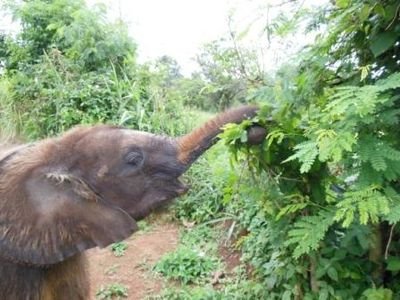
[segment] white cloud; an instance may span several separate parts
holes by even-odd
[[[162,55],[168,55],[174,57],[183,68],[184,73],[187,74],[196,69],[197,65],[192,59],[203,44],[228,34],[228,17],[233,11],[235,30],[241,31],[250,24],[255,24],[253,31],[244,42],[247,46],[263,50],[263,61],[265,70],[276,68],[280,61],[287,59],[289,53],[293,52],[306,42],[310,41],[311,37],[292,37],[285,40],[277,40],[267,47],[266,37],[259,35],[265,23],[266,5],[276,5],[285,1],[277,0],[157,0],[86,0],[90,4],[97,2],[105,3],[109,10],[111,18],[120,18],[128,24],[131,35],[138,43],[139,57],[141,61],[154,59]],[[303,5],[316,5],[327,2],[329,0],[304,0]],[[274,17],[272,12],[269,17]],[[255,19],[259,22],[254,23]]]
[[[170,0],[166,1],[158,0],[135,1],[130,0],[106,1],[88,0],[89,5],[95,2],[102,2],[106,4],[113,19],[119,17],[127,23],[132,37],[137,41],[139,49],[139,59],[144,60],[150,60],[165,54],[174,57],[184,69],[185,73],[188,73],[194,69],[195,65],[192,59],[202,44],[218,38],[224,34],[227,30],[227,21],[229,9],[228,1],[224,0],[204,0],[200,1],[188,0]]]
[[[263,50],[263,62],[267,70],[276,67],[279,61],[288,57],[288,53],[310,38],[298,36],[284,41],[274,41],[268,48],[265,36],[261,37],[259,33],[265,21],[265,8],[268,4],[275,5],[283,0],[140,0],[86,0],[89,5],[99,2],[106,4],[111,19],[120,18],[128,24],[131,36],[138,43],[139,61],[151,60],[163,55],[168,55],[174,57],[182,67],[185,74],[189,74],[197,67],[196,63],[192,60],[203,44],[227,35],[228,29],[228,17],[233,11],[234,15],[234,29],[240,31],[250,24],[254,24],[254,30],[243,43],[247,46]],[[2,16],[0,20],[0,30],[9,32],[14,31],[19,27],[13,24],[10,17]],[[325,3],[329,0],[304,0],[305,5]],[[253,22],[259,20],[258,24]],[[290,43],[294,46],[288,47]]]

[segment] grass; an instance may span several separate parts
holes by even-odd
[[[146,233],[151,231],[152,229],[152,224],[149,223],[149,222],[145,220],[142,220],[138,222],[139,231],[142,233]]]
[[[103,300],[107,300],[116,299],[116,300],[129,297],[128,296],[128,289],[125,285],[117,283],[113,283],[111,284],[106,286],[102,286],[96,294],[96,299]]]
[[[124,255],[127,248],[128,248],[128,244],[126,242],[122,241],[121,242],[113,243],[111,246],[111,250],[116,257],[120,257]]]
[[[270,298],[264,284],[247,279],[247,277],[243,268],[237,268],[235,274],[229,277],[223,278],[217,287],[209,284],[205,285],[183,285],[178,287],[175,285],[171,285],[165,288],[160,294],[147,297],[146,300],[247,300],[270,299]]]
[[[214,270],[218,269],[219,265],[218,258],[207,255],[207,253],[197,249],[193,249],[183,245],[177,248],[177,250],[162,257],[160,261],[155,265],[154,270],[168,279],[172,279],[184,284],[208,282],[212,278],[212,274]]]

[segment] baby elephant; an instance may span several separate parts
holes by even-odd
[[[224,124],[237,123],[256,114],[257,106],[243,106],[218,115],[203,125],[183,137],[173,138],[110,126],[79,127],[68,131],[63,136],[0,151],[0,299],[25,300],[67,300],[89,299],[89,286],[86,272],[84,251],[93,247],[103,247],[129,237],[137,228],[137,221],[147,216],[152,210],[187,191],[187,187],[179,181],[180,177],[200,155],[214,143]],[[265,131],[258,133],[258,138],[265,136]]]

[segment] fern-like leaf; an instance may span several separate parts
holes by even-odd
[[[358,215],[361,224],[367,224],[368,222],[377,223],[380,217],[389,214],[389,199],[374,186],[370,186],[361,190],[353,191],[344,193],[344,199],[337,204],[338,209],[334,218],[335,221],[342,222],[343,227],[349,227],[351,223],[353,223],[356,216]]]
[[[333,162],[337,162],[341,160],[344,151],[350,152],[352,149],[353,144],[355,144],[356,140],[353,133],[347,132],[341,132],[340,134],[332,135],[318,136],[319,157],[321,161],[326,161],[331,158]]]
[[[390,211],[385,218],[390,224],[394,224],[400,222],[400,203],[398,203],[390,208]]]
[[[382,93],[391,90],[396,89],[400,87],[400,73],[394,73],[385,79],[377,81],[374,85],[366,85],[362,87],[354,86],[342,86],[335,89],[335,93],[331,95],[329,103],[324,110],[326,112],[335,117],[342,116],[348,114],[357,114],[362,118],[375,112],[376,106],[379,104],[390,102],[391,98],[388,96],[383,96]]]
[[[391,199],[390,206],[390,212],[386,215],[385,220],[387,220],[390,224],[394,224],[400,222],[400,194],[397,193],[393,188],[389,187],[388,186],[385,190],[385,195]]]
[[[289,214],[292,214],[298,211],[302,210],[308,206],[308,203],[293,203],[295,204],[291,204],[287,205],[281,209],[280,210],[276,217],[276,220],[278,220],[285,216]]]
[[[297,159],[302,163],[300,170],[301,173],[305,173],[309,171],[311,168],[318,154],[318,152],[317,143],[313,141],[306,141],[295,146],[296,153],[292,155],[284,161],[282,162],[284,163]]]
[[[319,215],[311,216],[306,216],[301,218],[294,224],[294,228],[288,232],[289,239],[285,243],[286,246],[292,245],[296,245],[293,254],[294,258],[298,259],[301,255],[309,253],[310,251],[318,249],[320,242],[325,236],[329,228],[334,222],[334,213],[330,211],[320,211]]]
[[[376,137],[370,135],[366,135],[359,139],[358,147],[357,151],[360,156],[361,162],[370,162],[373,169],[379,172],[384,172],[388,169],[388,165],[390,165],[394,162],[400,161],[400,151],[394,148],[387,142]],[[393,176],[388,177],[394,177]]]

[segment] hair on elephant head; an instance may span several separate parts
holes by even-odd
[[[103,247],[129,237],[137,228],[136,221],[147,216],[152,210],[187,191],[187,187],[178,179],[201,154],[213,144],[225,123],[237,123],[254,116],[257,110],[256,106],[244,106],[222,113],[183,137],[172,138],[111,126],[78,127],[57,138],[48,139],[29,145],[24,145],[0,154],[0,265],[1,273],[0,294],[7,295],[12,299],[86,299],[88,291],[84,266],[84,257],[80,254],[85,250],[96,246]]]

